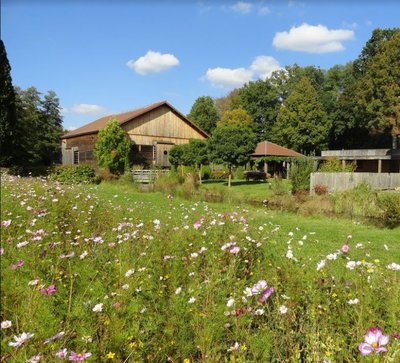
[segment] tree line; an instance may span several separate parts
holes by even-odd
[[[60,160],[60,138],[64,131],[62,125],[61,109],[57,95],[54,91],[49,91],[43,95],[34,87],[30,87],[25,90],[13,86],[11,76],[11,67],[8,60],[4,43],[0,40],[0,79],[1,84],[0,95],[0,166],[18,166],[22,168],[36,166],[48,166]]]
[[[223,124],[239,125],[250,128],[256,135],[258,141],[268,140],[306,154],[327,149],[380,148],[395,148],[400,134],[400,28],[391,29],[375,29],[357,59],[344,65],[336,65],[326,71],[314,66],[301,67],[295,64],[274,72],[265,80],[252,81],[220,98],[214,99],[208,96],[199,97],[192,106],[188,118],[211,135]]]

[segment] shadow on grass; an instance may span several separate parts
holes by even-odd
[[[231,186],[252,185],[264,184],[268,184],[268,181],[256,181],[236,180],[232,180],[231,182]],[[203,179],[202,184],[206,185],[208,184],[209,185],[216,184],[228,186],[228,181],[226,180],[204,180]]]

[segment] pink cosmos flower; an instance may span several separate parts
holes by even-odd
[[[55,355],[57,358],[62,359],[67,357],[67,348],[62,348],[64,349],[60,349]]]
[[[273,287],[267,287],[262,293],[258,300],[260,303],[264,303],[274,292],[275,291]]]
[[[200,228],[204,221],[204,217],[201,217],[200,219],[193,224],[193,226],[196,230]]]
[[[232,254],[236,254],[240,252],[240,247],[236,246],[235,246],[231,248],[230,247],[229,252]]]
[[[349,245],[345,244],[340,248],[342,249],[340,249],[342,253],[347,253],[350,249]]]
[[[69,361],[78,361],[76,362],[84,361],[84,360],[92,355],[91,353],[81,352],[83,353],[77,353],[72,351],[69,357]]]
[[[11,265],[11,269],[14,270],[20,267],[21,267],[26,263],[22,260],[21,260],[16,263]]]
[[[6,227],[10,226],[11,222],[11,220],[3,220],[5,221],[1,221],[1,225],[0,226],[2,227]]]
[[[375,327],[368,329],[367,333],[364,337],[364,342],[360,344],[358,348],[362,355],[364,356],[368,355],[373,352],[378,353],[382,352],[386,352],[388,350],[384,346],[388,344],[389,340],[389,335],[382,335],[382,330],[378,327]]]
[[[56,293],[56,290],[55,285],[50,285],[46,288],[44,288],[40,289],[41,294],[46,295],[52,295]]]

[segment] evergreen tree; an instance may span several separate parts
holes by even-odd
[[[12,83],[11,72],[11,67],[8,60],[6,50],[3,41],[0,39],[0,165],[4,166],[8,166],[12,163],[15,156],[14,154],[15,148],[14,142],[17,135],[16,130],[17,125],[16,124],[15,93]]]
[[[304,153],[309,153],[315,151],[319,151],[327,147],[328,135],[330,127],[327,117],[316,91],[307,77],[303,77],[297,84],[290,95],[280,109],[274,129],[275,141],[280,144]]]
[[[211,134],[219,120],[219,116],[213,100],[210,96],[203,96],[198,98],[197,98],[191,109],[190,113],[187,115],[188,119],[195,123],[198,126],[207,133]]]

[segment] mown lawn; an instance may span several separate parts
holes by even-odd
[[[54,184],[45,180],[3,176],[1,188],[1,252],[1,360],[12,362],[40,361],[141,362],[368,362],[375,358],[383,362],[400,360],[399,327],[400,314],[399,297],[400,229],[380,229],[344,219],[321,217],[306,217],[243,204],[187,201],[161,193],[141,193],[128,186],[103,183],[97,186],[75,186]],[[390,340],[371,344],[370,349],[383,351],[364,357],[358,349],[368,329],[379,326]],[[240,190],[249,186],[235,185]]]

